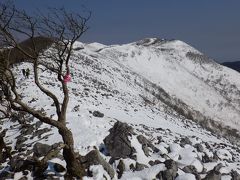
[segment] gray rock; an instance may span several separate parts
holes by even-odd
[[[34,137],[37,136],[39,138],[41,138],[43,134],[48,132],[52,130],[49,128],[45,128],[43,129],[42,129],[34,131],[33,135]]]
[[[172,160],[166,160],[164,163],[166,168],[168,169],[164,171],[161,173],[163,179],[166,180],[174,180],[176,178],[178,169],[176,162]]]
[[[203,152],[204,150],[203,146],[200,144],[198,143],[193,146],[197,149],[198,152]]]
[[[144,169],[144,168],[148,168],[148,166],[147,165],[136,162],[135,172],[136,171],[140,171]]]
[[[152,149],[154,153],[155,152],[159,152],[159,149],[154,146],[152,143],[150,143],[152,142],[147,139],[142,135],[138,135],[137,138],[140,144],[142,144],[142,148],[144,152],[144,153],[146,156],[150,156],[148,147]]]
[[[222,169],[220,168],[224,166],[220,163],[221,164],[217,164],[219,165],[215,166],[213,170],[209,171],[205,178],[202,180],[221,180],[221,174],[219,170]]]
[[[161,171],[156,175],[156,179],[161,180],[163,180],[162,173],[162,171]]]
[[[16,146],[15,144],[15,149],[19,151],[24,147],[24,143],[27,139],[27,138],[21,135],[17,137]]]
[[[170,159],[166,160],[164,163],[166,168],[168,169],[172,169],[177,170],[178,168],[176,162]]]
[[[152,166],[156,165],[161,163],[162,162],[158,160],[152,161],[152,160],[147,163],[151,166]]]
[[[192,145],[192,143],[188,137],[185,137],[181,139],[180,144],[183,148],[186,144]]]
[[[168,169],[162,172],[162,179],[165,180],[174,180],[175,179],[177,175],[177,171],[176,171],[172,169]]]
[[[197,171],[196,167],[192,165],[188,165],[190,166],[185,166],[183,169],[184,172],[186,173],[190,173],[195,175],[196,180],[201,180],[201,178]]]
[[[120,160],[118,165],[117,168],[118,177],[119,179],[123,176],[122,175],[125,170],[125,165],[123,161],[121,160]]]
[[[44,144],[37,142],[33,147],[33,151],[35,156],[39,157],[47,155],[47,154],[52,148],[52,146],[45,144]]]
[[[231,172],[232,180],[240,180],[240,174],[237,173],[239,172],[232,170]]]
[[[54,166],[53,166],[56,172],[64,172],[66,170],[61,164],[55,163],[54,162]]]
[[[34,126],[29,124],[24,124],[22,125],[21,134],[24,135],[28,135],[33,133],[34,131]]]
[[[98,111],[95,111],[92,113],[94,117],[100,117],[100,118],[104,117],[104,114]]]
[[[126,123],[122,123],[118,121],[114,124],[113,128],[109,129],[110,133],[104,140],[104,143],[111,157],[115,158],[113,159],[126,158],[131,157],[135,151],[133,147],[131,147],[131,143],[128,137],[133,135],[133,131],[132,127],[128,126]]]
[[[2,180],[13,179],[14,177],[14,173],[7,171],[2,171],[0,174],[0,179]]]
[[[24,160],[18,156],[13,156],[15,157],[12,157],[9,163],[11,171],[14,172],[18,172],[22,171],[22,167],[24,166]]]
[[[91,151],[85,156],[81,158],[81,160],[83,164],[86,167],[84,168],[90,169],[88,168],[92,165],[102,165],[105,170],[110,176],[112,178],[114,177],[115,173],[111,166],[103,159],[98,150],[93,150]]]
[[[40,121],[38,121],[35,123],[35,127],[36,129],[40,128],[40,126],[44,123]]]
[[[19,179],[20,180],[27,180],[29,179],[25,176],[24,176]]]

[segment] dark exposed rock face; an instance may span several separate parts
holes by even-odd
[[[240,173],[239,175],[237,171],[233,171],[232,169],[231,173],[232,179],[235,180],[240,180]]]
[[[182,138],[180,142],[180,144],[183,148],[186,144],[192,145],[192,143],[188,137],[184,137],[186,138]]]
[[[94,117],[100,117],[100,118],[104,117],[104,114],[98,111],[95,111],[92,113]]]
[[[142,144],[142,148],[146,156],[150,156],[149,153],[149,149],[147,148],[151,148],[153,151],[154,152],[159,152],[159,149],[158,149],[151,143],[152,142],[147,139],[142,135],[138,135],[137,138],[140,144]]]
[[[125,170],[125,165],[123,161],[124,160],[120,160],[118,165],[117,168],[118,178],[120,179],[121,178],[123,173]]]
[[[135,150],[132,146],[131,148],[131,143],[128,137],[133,135],[133,131],[132,127],[128,126],[126,123],[122,123],[118,121],[114,124],[113,128],[110,129],[110,133],[104,140],[104,142],[109,153],[112,158],[116,159],[123,158],[127,158],[132,156],[135,151]]]
[[[40,143],[36,143],[33,147],[33,149],[34,155],[38,157],[44,156],[53,148],[49,145]]]
[[[140,171],[144,169],[144,168],[148,168],[148,166],[147,165],[136,162],[135,172],[136,171]]]
[[[202,180],[221,180],[221,175],[220,170],[222,166],[223,168],[223,166],[221,163],[219,164],[216,166],[215,166],[213,170],[209,171],[205,178]]]
[[[184,167],[183,170],[185,173],[190,173],[195,175],[196,180],[201,180],[201,178],[197,171],[196,167],[191,165]]]
[[[199,152],[203,152],[204,150],[203,146],[202,145],[198,143],[199,144],[195,144],[194,146],[197,150]]]
[[[4,180],[7,179],[13,179],[14,177],[14,173],[7,171],[2,171],[0,174],[0,179]]]
[[[112,178],[114,177],[115,173],[111,166],[103,159],[98,150],[93,150],[89,152],[86,156],[81,158],[81,160],[85,167],[86,168],[88,169],[91,165],[102,165],[105,170],[110,176]]]
[[[21,171],[23,166],[24,166],[24,160],[18,156],[13,156],[15,157],[12,157],[9,164],[10,166],[11,171],[16,172],[17,172]]]
[[[166,160],[164,163],[167,169],[168,170],[166,170],[162,172],[161,171],[162,179],[167,180],[171,180],[175,179],[176,175],[177,177],[177,172],[178,168],[176,162],[172,160]]]
[[[57,163],[54,163],[54,166],[53,166],[56,172],[64,172],[66,169],[61,165]]]

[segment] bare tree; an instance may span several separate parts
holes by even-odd
[[[72,132],[66,127],[66,115],[69,99],[69,93],[67,84],[64,79],[64,76],[70,72],[69,65],[73,50],[73,45],[88,29],[87,23],[89,20],[91,13],[89,12],[82,15],[67,12],[64,8],[60,9],[50,9],[49,14],[38,13],[38,15],[34,17],[31,16],[24,11],[16,9],[13,4],[8,4],[0,4],[0,38],[1,44],[6,48],[1,52],[2,56],[0,74],[0,81],[1,85],[0,89],[4,94],[2,101],[3,101],[8,105],[1,110],[3,116],[7,117],[8,115],[6,110],[10,108],[15,111],[22,111],[30,114],[42,122],[53,126],[57,128],[64,142],[63,155],[67,165],[67,172],[72,176],[77,177],[81,177],[84,175],[85,171],[79,159],[74,151],[74,141]],[[28,59],[33,64],[34,81],[38,88],[53,101],[56,111],[57,119],[53,119],[52,117],[42,113],[24,102],[17,90],[16,76],[10,67],[10,65],[15,63],[17,59],[12,59],[7,55],[12,53],[14,51],[18,51],[24,59]],[[63,94],[63,99],[62,101],[52,92],[44,86],[39,79],[39,75],[40,67],[44,67],[55,74],[62,88]],[[54,52],[48,52],[48,53],[39,47],[36,40],[38,36],[48,38],[51,42]],[[27,47],[20,43],[17,37],[25,37],[29,44]],[[50,59],[50,61],[44,61],[44,59]]]

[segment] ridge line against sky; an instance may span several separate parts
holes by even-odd
[[[156,37],[170,39],[179,39],[189,44],[205,54],[219,62],[230,61],[240,61],[240,1],[236,0],[226,1],[228,0],[203,0],[199,1],[195,0],[144,0],[123,0],[119,1],[103,0],[68,0],[13,0],[17,7],[33,13],[37,8],[42,11],[46,11],[47,7],[64,7],[68,10],[76,12],[80,12],[83,5],[93,13],[89,24],[91,29],[82,37],[81,41],[86,42],[99,42],[107,45],[112,44],[121,44],[128,43],[150,37]]]

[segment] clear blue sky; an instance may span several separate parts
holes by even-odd
[[[178,39],[184,41],[193,46],[202,52],[220,62],[227,61],[240,61],[240,0],[15,0],[17,7],[33,12],[37,7],[43,11],[48,7],[66,7],[67,10],[78,12],[83,4],[86,8],[92,11],[92,17],[89,24],[91,29],[82,38],[82,42],[99,42],[105,44],[119,44],[126,43],[142,39],[148,37],[155,37],[173,39]]]

